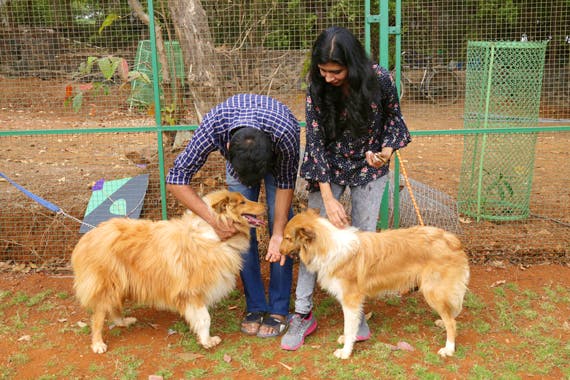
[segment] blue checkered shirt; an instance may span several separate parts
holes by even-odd
[[[241,127],[252,127],[263,131],[270,135],[276,157],[276,163],[272,174],[275,176],[277,187],[284,189],[294,189],[297,176],[299,159],[300,131],[299,122],[288,108],[283,104],[267,96],[248,94],[240,94],[231,97],[214,107],[205,117],[185,149],[174,161],[174,166],[170,169],[166,179],[166,183],[180,185],[189,184],[192,178],[205,163],[209,154],[217,149],[226,160],[226,166],[229,173],[232,177],[238,178],[229,161],[228,144],[232,130]]]

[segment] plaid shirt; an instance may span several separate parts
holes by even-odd
[[[185,149],[176,159],[166,178],[167,183],[180,185],[189,184],[192,178],[205,163],[209,154],[217,149],[226,160],[226,168],[231,176],[238,178],[229,161],[228,144],[232,130],[241,127],[252,127],[265,132],[270,136],[276,156],[276,163],[272,174],[276,177],[277,188],[294,189],[298,170],[300,137],[300,131],[299,122],[288,108],[281,103],[267,96],[248,94],[240,94],[231,97],[213,108],[205,117]]]

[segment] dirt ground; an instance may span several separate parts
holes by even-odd
[[[0,369],[15,369],[14,378],[23,379],[40,378],[48,373],[56,373],[47,367],[47,363],[57,357],[61,363],[70,363],[75,369],[74,378],[91,378],[89,367],[95,365],[104,368],[97,374],[111,379],[116,373],[116,355],[93,355],[88,348],[88,335],[72,333],[62,327],[75,325],[79,322],[88,322],[88,314],[80,309],[74,297],[57,301],[57,311],[49,315],[39,312],[30,312],[25,317],[25,326],[44,326],[41,332],[43,340],[53,342],[49,345],[31,346],[26,349],[30,359],[26,365],[18,366],[7,360],[27,342],[21,336],[39,334],[39,331],[22,330],[2,334],[4,342],[0,347]],[[516,265],[510,265],[511,260],[507,257],[498,260],[474,260],[470,291],[483,299],[492,299],[494,284],[501,282],[515,284],[526,290],[539,293],[547,286],[559,286],[570,290],[570,269],[567,264],[553,265],[537,265],[533,262],[521,262]],[[125,333],[111,339],[111,349],[121,353],[121,346],[144,362],[139,368],[139,378],[146,378],[163,365],[164,358],[160,356],[160,347],[171,344],[177,337],[168,335],[168,328],[181,319],[174,314],[146,309],[137,309],[135,314],[143,323]],[[128,111],[119,108],[109,116],[97,116],[97,105],[92,105],[92,118],[79,120],[68,112],[58,113],[55,105],[61,101],[60,94],[48,94],[25,110],[15,110],[10,104],[2,103],[0,110],[0,129],[5,130],[49,128],[99,127],[112,126],[114,120],[123,120]],[[287,353],[280,350],[277,343],[250,345],[253,355],[261,360],[260,366],[278,367],[276,376],[291,376],[291,366],[302,366],[307,370],[296,378],[318,378],[320,371],[310,350],[333,351],[335,342],[320,343],[322,339],[340,331],[341,311],[335,306],[334,324],[323,320],[316,333],[311,347],[296,353]],[[13,272],[14,266],[5,263],[0,269],[0,290],[34,294],[46,288],[71,293],[71,273],[20,273]],[[455,115],[419,105],[406,115],[410,129],[452,129],[461,127],[461,119]],[[385,317],[392,321],[391,330],[393,334],[412,339],[410,333],[404,334],[406,321],[401,318],[398,308],[382,302],[368,304],[367,311],[372,313],[370,324],[373,330],[378,329]],[[23,157],[34,160],[41,147],[11,145],[9,151],[0,154],[0,167],[23,164],[14,158]],[[194,359],[174,371],[173,378],[182,378],[185,369],[203,366],[210,369],[216,364],[210,359]],[[459,344],[473,348],[482,337],[480,333],[467,329],[460,332]],[[234,363],[235,372],[217,378],[253,378],[261,376]],[[561,325],[569,323],[570,308],[567,302],[564,308],[548,311]],[[500,329],[491,331],[493,341],[505,343],[513,339],[512,333]],[[406,369],[418,362],[413,355],[404,355],[393,359]],[[244,337],[237,332],[223,333],[226,344],[239,342]],[[568,140],[561,140],[549,149],[568,155]],[[128,121],[129,125],[140,125],[140,121],[148,122],[148,115],[135,115]],[[4,320],[14,318],[12,307],[4,305],[0,312]],[[71,145],[60,152],[62,160],[79,151]],[[239,322],[243,310],[230,304],[232,318]],[[459,323],[470,322],[475,318],[468,309],[460,318]],[[563,378],[562,371],[555,369],[541,378]],[[447,155],[432,165],[444,167],[451,158]],[[375,334],[373,340],[392,341],[394,337]],[[372,343],[367,342],[358,346],[357,351],[369,349]],[[519,238],[517,229],[513,229],[511,241]],[[184,349],[174,346],[173,351],[180,356]],[[317,300],[326,299],[326,295],[318,291]],[[273,350],[274,356],[263,355],[265,350]],[[492,353],[489,358],[502,357],[500,352]],[[414,154],[422,155],[422,148],[417,146]],[[31,82],[29,88],[37,88],[39,83]],[[302,116],[302,105],[294,111]],[[112,149],[115,141],[107,144],[105,148]],[[516,352],[512,355],[526,356],[525,352]],[[84,161],[96,168],[96,162]],[[494,348],[498,351],[504,348],[502,344]],[[460,372],[451,377],[463,378]],[[58,204],[58,199],[53,197],[52,202]],[[177,207],[171,202],[168,207]],[[462,154],[458,148],[455,153]]]
[[[174,367],[165,378],[182,379],[185,373],[197,368],[207,372],[202,378],[227,378],[238,379],[265,378],[259,368],[273,368],[272,378],[324,379],[318,360],[334,363],[332,353],[337,346],[334,338],[342,332],[342,312],[335,302],[327,312],[317,312],[319,326],[316,332],[307,339],[305,347],[296,352],[287,352],[279,349],[278,340],[262,341],[258,338],[245,337],[237,331],[220,331],[225,322],[215,315],[223,311],[226,318],[235,319],[234,328],[242,316],[242,296],[213,311],[213,334],[222,335],[222,344],[211,353],[199,348],[189,350],[177,344],[181,339],[179,334],[172,334],[170,328],[182,319],[173,313],[142,308],[135,308],[130,315],[138,318],[139,323],[118,335],[109,330],[105,332],[110,351],[102,355],[93,354],[89,349],[90,339],[87,334],[77,333],[79,323],[88,323],[89,315],[79,307],[73,297],[58,299],[55,295],[64,292],[72,295],[72,279],[70,275],[28,274],[0,273],[0,291],[32,295],[52,289],[49,301],[55,303],[55,308],[43,312],[28,307],[22,327],[2,334],[3,343],[0,347],[0,371],[14,369],[10,376],[1,378],[26,379],[55,378],[47,375],[60,373],[62,365],[73,369],[67,378],[123,378],[130,377],[117,375],[118,364],[122,356],[132,356],[142,361],[133,378],[145,379],[165,368]],[[492,303],[496,288],[513,286],[528,294],[542,294],[545,289],[566,289],[566,297],[570,296],[570,266],[475,266],[471,268],[472,274],[469,290],[489,306],[482,313],[466,307],[458,319],[459,332],[458,349],[466,355],[462,360],[448,359],[439,364],[428,366],[429,372],[447,378],[468,378],[473,369],[495,359],[512,360],[522,366],[529,360],[534,360],[531,347],[521,344],[517,334],[499,327],[493,319],[498,307]],[[370,315],[369,324],[373,333],[371,341],[357,344],[353,356],[345,365],[354,367],[354,378],[359,378],[358,371],[373,371],[375,366],[380,366],[382,359],[361,357],[378,343],[395,344],[399,341],[415,343],[418,338],[429,341],[428,349],[434,353],[443,340],[443,332],[426,327],[432,321],[426,305],[420,302],[420,315],[408,320],[402,305],[396,306],[385,301],[368,302],[365,311]],[[569,333],[570,303],[567,298],[562,307],[548,311],[548,318],[558,324],[560,330],[553,333],[563,342]],[[411,371],[422,361],[420,353],[406,352],[401,355],[393,355],[388,358],[408,372],[404,378],[419,378]],[[250,351],[255,361],[255,368],[224,354],[223,358],[216,357],[215,352],[231,346]],[[562,367],[534,376],[543,379],[565,379]],[[492,327],[490,331],[483,333],[467,326],[475,324],[481,318],[488,320]],[[5,322],[16,319],[16,307],[3,306],[2,310]],[[532,322],[521,318],[516,320],[516,329],[522,332],[532,327]],[[23,365],[12,362],[15,353],[24,351],[30,359]],[[516,306],[521,293],[506,293],[505,303]],[[319,289],[315,296],[315,304],[319,305],[330,299]],[[216,369],[222,361],[229,363],[228,373],[216,375]],[[568,356],[570,352],[566,341],[557,355]],[[487,357],[480,358],[477,347],[484,345]],[[422,325],[418,331],[405,329],[419,321]],[[462,366],[456,373],[448,370],[455,362]],[[533,378],[524,372],[513,378]],[[379,372],[376,378],[393,378]],[[294,368],[303,368],[301,375]],[[50,362],[60,363],[55,368]],[[417,294],[409,297],[419,298]]]

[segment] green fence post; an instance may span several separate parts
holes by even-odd
[[[155,116],[157,139],[158,158],[161,204],[162,219],[167,219],[167,212],[166,191],[164,166],[163,133],[161,114],[160,94],[157,52],[156,45],[156,36],[154,18],[153,0],[148,0],[149,25],[150,33],[151,57],[153,77],[153,85],[155,108]]]
[[[391,27],[389,23],[389,0],[380,0],[379,9],[379,15],[371,15],[371,0],[365,0],[365,47],[368,54],[371,54],[371,24],[375,23],[379,23],[379,52],[378,63],[382,66],[388,69],[390,68],[390,35],[395,35],[395,77],[397,90],[400,92],[400,69],[401,61],[400,57],[401,51],[401,0],[395,0],[395,26]],[[379,229],[385,229],[389,228],[389,204],[390,184],[388,183],[382,196],[382,200],[378,225]],[[395,160],[395,184],[393,193],[394,214],[393,227],[399,226],[399,162],[397,158]]]

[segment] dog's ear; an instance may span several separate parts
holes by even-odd
[[[212,202],[211,206],[214,211],[218,214],[222,214],[227,208],[230,202],[230,196],[229,192],[219,196],[215,198]]]
[[[295,235],[298,240],[308,243],[312,242],[316,237],[316,235],[314,231],[309,229],[305,227],[299,227],[296,231]]]

